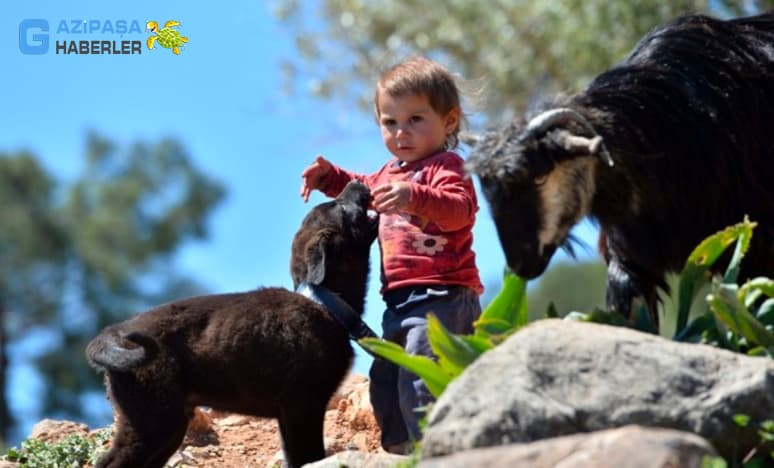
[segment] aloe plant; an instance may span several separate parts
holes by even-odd
[[[745,218],[742,222],[710,236],[700,243],[688,257],[679,279],[675,340],[702,342],[749,354],[774,356],[774,280],[767,278],[754,278],[740,286],[736,284],[740,265],[749,247],[755,223]],[[502,289],[483,311],[481,316],[474,324],[474,333],[470,335],[451,334],[433,314],[428,314],[428,338],[437,360],[407,353],[399,345],[377,338],[366,338],[359,341],[366,349],[411,371],[422,378],[431,393],[438,398],[447,385],[482,354],[496,346],[528,322],[525,280],[506,268]],[[564,319],[604,323],[623,326],[631,324],[617,312],[594,310],[588,313],[570,312]],[[644,331],[656,332],[644,304],[635,305],[633,327]],[[723,276],[713,278],[710,269],[732,243],[736,247]],[[698,291],[709,284],[710,291],[698,315],[689,324],[690,308]],[[552,318],[559,315],[551,305],[546,315]]]
[[[359,341],[369,351],[409,370],[421,378],[431,393],[437,398],[451,381],[458,376],[483,353],[491,349],[528,322],[526,304],[526,281],[506,268],[502,289],[482,312],[481,316],[474,324],[474,333],[470,335],[455,334],[446,329],[435,315],[428,313],[428,339],[437,361],[425,356],[408,354],[400,345],[378,338],[364,338]]]
[[[678,302],[675,339],[683,341],[699,341],[713,344],[732,350],[749,354],[774,356],[774,280],[762,277],[750,279],[740,286],[736,283],[742,261],[748,249],[756,224],[745,217],[743,222],[725,229],[709,237],[699,244],[689,257],[679,279]],[[709,283],[710,290],[706,297],[706,303],[698,316],[687,324],[691,305],[697,291]],[[726,249],[734,243],[735,249],[723,277],[710,275],[710,269]]]
[[[731,244],[736,243],[735,251],[724,277],[725,282],[735,282],[739,269],[739,265],[744,255],[749,247],[752,231],[756,224],[745,218],[743,222],[725,229],[703,240],[690,254],[680,275],[678,291],[678,303],[676,327],[677,334],[686,327],[691,305],[695,295],[711,279],[709,271],[720,256]]]
[[[507,268],[504,271],[503,286],[498,294],[487,306],[483,311],[480,317],[474,324],[475,331],[474,335],[485,339],[502,338],[528,323],[526,292],[526,280],[514,274],[511,269]]]

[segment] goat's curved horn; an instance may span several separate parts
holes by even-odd
[[[533,135],[547,130],[552,126],[569,122],[575,122],[581,125],[584,129],[593,134],[595,138],[589,139],[587,143],[582,143],[589,148],[591,154],[599,153],[608,166],[613,167],[614,163],[602,139],[585,117],[575,110],[568,108],[558,108],[543,112],[529,121],[525,130],[525,135]],[[574,145],[580,141],[570,143]],[[596,137],[600,139],[594,142]]]
[[[526,132],[531,133],[543,132],[555,125],[573,121],[577,122],[589,129],[590,125],[584,116],[572,109],[568,108],[558,108],[543,112],[529,121],[526,127]]]

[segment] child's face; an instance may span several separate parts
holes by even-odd
[[[443,148],[448,134],[452,133],[456,127],[459,119],[459,109],[452,110],[446,115],[440,115],[432,108],[426,96],[422,95],[409,95],[394,97],[380,89],[378,97],[379,109],[379,124],[384,142],[390,152],[401,161],[411,162],[420,160],[437,152]]]

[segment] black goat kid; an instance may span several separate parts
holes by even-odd
[[[557,248],[566,245],[570,229],[587,214],[597,220],[604,235],[602,249],[608,263],[607,306],[630,317],[633,299],[642,296],[656,322],[657,288],[666,289],[665,273],[680,270],[692,249],[705,237],[748,216],[758,223],[749,252],[742,265],[742,278],[774,273],[774,11],[757,16],[723,21],[700,15],[683,16],[645,36],[623,62],[595,78],[584,92],[560,100],[522,126],[515,123],[496,133],[487,134],[475,147],[468,166],[477,174],[491,209],[508,265],[519,274],[532,279],[542,273]]]
[[[347,330],[329,314],[326,308],[302,295],[280,288],[266,288],[249,292],[196,297],[162,305],[125,322],[107,327],[88,345],[86,352],[89,362],[98,369],[105,371],[108,392],[117,414],[115,433],[111,448],[96,465],[105,468],[161,468],[182,442],[194,406],[205,405],[221,410],[277,419],[288,466],[297,467],[324,457],[323,426],[326,405],[349,369],[354,356]],[[304,283],[327,289],[338,295],[355,311],[362,314],[366,292],[370,245],[376,236],[376,223],[366,215],[371,193],[363,184],[350,183],[336,200],[318,205],[308,214],[293,241],[291,271],[295,284]]]

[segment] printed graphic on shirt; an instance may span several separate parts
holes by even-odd
[[[421,233],[416,236],[417,238],[412,242],[412,246],[416,249],[417,253],[422,254],[426,254],[432,256],[444,250],[444,245],[448,243],[448,240],[440,236],[429,235]]]

